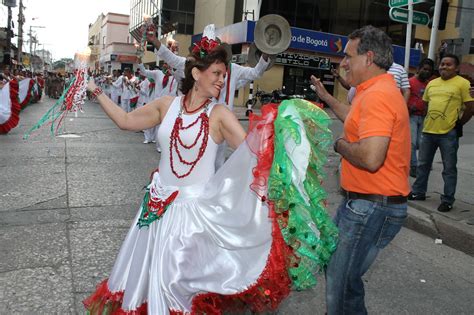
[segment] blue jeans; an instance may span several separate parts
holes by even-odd
[[[417,176],[412,188],[412,192],[418,195],[422,195],[426,194],[429,176],[434,156],[439,146],[443,165],[443,170],[442,175],[444,182],[444,193],[441,197],[441,201],[446,203],[453,204],[455,200],[455,195],[457,180],[457,153],[459,145],[459,138],[457,137],[456,130],[453,129],[446,134],[433,134],[423,133],[422,135],[419,153],[419,157],[417,171]]]
[[[416,168],[417,166],[417,156],[416,151],[419,150],[420,146],[420,141],[422,133],[423,125],[424,120],[425,116],[413,115],[411,115],[410,118],[411,141],[411,158],[410,167],[412,168]]]
[[[364,286],[362,277],[374,261],[380,249],[388,245],[400,230],[407,216],[407,204],[386,204],[358,199],[345,199],[339,207],[335,218],[335,222],[339,229],[339,242],[336,250],[331,259],[326,272],[326,280],[327,284],[326,291],[327,315],[353,314],[367,314],[364,299]]]

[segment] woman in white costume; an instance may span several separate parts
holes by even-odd
[[[141,206],[126,237],[109,278],[98,285],[96,292],[83,302],[91,314],[220,314],[224,311],[250,309],[255,312],[275,310],[293,287],[300,289],[314,285],[313,272],[325,265],[335,245],[336,231],[324,210],[321,197],[314,196],[308,185],[319,185],[320,177],[315,180],[310,157],[313,146],[305,137],[298,137],[298,143],[290,139],[284,140],[285,145],[275,145],[275,156],[299,159],[291,163],[294,167],[278,166],[276,173],[270,170],[273,153],[273,123],[277,118],[276,107],[265,111],[269,114],[256,122],[247,136],[233,113],[223,105],[211,100],[217,98],[225,81],[226,69],[226,52],[212,41],[186,64],[181,97],[165,96],[129,113],[114,105],[91,80],[88,87],[97,97],[104,111],[121,129],[137,131],[161,124],[157,139],[164,148],[158,170],[154,172]],[[237,151],[216,174],[214,165],[218,144],[225,141]],[[297,109],[288,107],[288,111],[281,114],[302,134],[306,135],[302,118]],[[271,192],[270,182],[281,183],[277,176],[291,180],[285,189],[276,188]],[[290,199],[281,191],[297,192],[297,197]],[[296,154],[294,158],[287,154],[287,144]],[[312,177],[310,184],[304,176]],[[319,142],[330,141],[330,137]]]

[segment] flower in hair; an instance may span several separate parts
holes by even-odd
[[[193,49],[192,48],[192,53],[199,55],[200,59],[205,57],[214,49],[221,44],[221,40],[217,38],[216,40],[212,39],[208,39],[207,37],[202,37],[202,38],[199,42],[195,43]]]

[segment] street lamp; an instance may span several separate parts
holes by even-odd
[[[34,72],[33,71],[32,65],[33,63],[33,51],[32,47],[33,43],[33,38],[35,39],[35,43],[37,42],[35,37],[33,36],[32,29],[35,28],[47,28],[44,26],[38,26],[32,25],[31,24],[29,33],[30,39],[30,71]]]

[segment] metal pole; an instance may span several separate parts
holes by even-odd
[[[254,18],[255,21],[259,20],[261,7],[262,3],[262,0],[258,0],[258,4],[257,9],[254,15],[255,15]]]
[[[22,62],[22,55],[23,35],[23,26],[25,19],[24,21],[23,8],[24,8],[22,0],[20,0],[19,4],[18,23],[18,38],[17,44],[18,46],[17,61],[21,66]]]
[[[8,15],[7,24],[6,45],[4,57],[3,61],[4,65],[6,65],[10,66],[11,64],[11,32],[12,32],[11,28],[12,14],[12,10],[10,6],[8,6]]]
[[[44,74],[44,69],[45,65],[44,58],[45,58],[44,53],[45,52],[44,49],[44,44],[42,44],[42,71]]]
[[[428,55],[428,58],[435,60],[435,49],[437,45],[437,37],[439,21],[441,9],[442,0],[436,0],[434,13],[432,21],[432,27],[431,32],[430,43]]]
[[[412,28],[413,22],[413,0],[408,0],[408,11],[409,9],[406,37],[405,50],[405,54],[404,67],[407,72],[409,71],[410,51],[411,45]]]
[[[29,61],[30,71],[32,71],[32,52],[33,40],[32,31],[32,27],[30,24],[29,30],[30,28],[29,33],[29,42],[30,40],[29,46],[29,50],[30,56]]]

